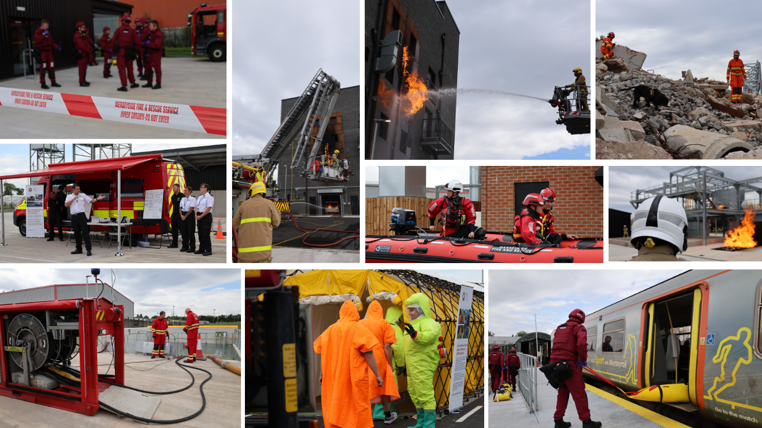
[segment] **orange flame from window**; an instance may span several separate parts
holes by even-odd
[[[394,94],[393,89],[391,88],[387,88],[386,81],[383,77],[379,79],[380,81],[379,90],[377,96],[377,100],[382,104],[384,108],[389,109],[391,104],[391,100]]]
[[[746,214],[738,227],[727,232],[724,243],[725,247],[744,248],[752,248],[757,246],[757,242],[754,240],[755,230],[755,225],[754,221],[755,213],[754,209],[750,207],[749,209],[745,210]]]
[[[409,117],[418,112],[423,106],[425,101],[428,99],[427,94],[428,89],[424,81],[419,77],[417,69],[409,73],[407,67],[409,59],[408,48],[406,45],[403,49],[403,81],[407,89],[406,100],[408,101],[402,104],[402,111],[405,116]]]

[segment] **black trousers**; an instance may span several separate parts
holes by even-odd
[[[205,252],[211,252],[212,251],[210,234],[211,232],[213,220],[211,214],[208,214],[198,220],[199,249]]]
[[[49,215],[48,219],[49,227],[49,234],[51,239],[55,238],[54,237],[54,233],[56,226],[58,229],[58,235],[60,239],[63,239],[63,235],[62,222],[60,216],[53,216]]]
[[[185,218],[187,219],[181,222],[182,246],[184,248],[186,247],[193,250],[197,249],[196,248],[196,241],[195,237],[196,227],[195,216],[194,218],[193,214]]]
[[[171,225],[172,245],[177,245],[178,241],[178,232],[180,231],[182,220],[180,215],[173,215],[171,218]]]
[[[90,237],[90,230],[87,224],[87,219],[84,213],[79,213],[72,216],[72,224],[75,238],[76,248],[77,252],[82,250],[82,240],[84,236],[85,246],[87,251],[91,251],[92,247]]]

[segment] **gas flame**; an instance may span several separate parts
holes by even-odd
[[[393,89],[391,88],[387,88],[386,81],[382,76],[379,80],[380,80],[379,91],[377,95],[377,100],[382,104],[384,108],[389,109],[391,104],[391,100],[394,94]]]
[[[403,81],[407,89],[406,100],[409,102],[402,102],[402,111],[405,116],[409,117],[418,112],[423,106],[425,101],[428,99],[427,94],[428,89],[424,81],[419,77],[417,69],[409,73],[407,67],[409,59],[408,48],[406,45],[403,49]]]
[[[725,247],[744,248],[752,248],[757,246],[757,242],[754,240],[755,230],[755,224],[754,222],[755,212],[751,206],[749,209],[745,210],[746,214],[738,227],[727,232],[724,243]]]

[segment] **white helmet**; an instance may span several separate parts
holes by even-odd
[[[445,190],[449,190],[455,192],[462,192],[463,188],[462,183],[458,180],[453,180],[451,181],[445,185]]]
[[[631,240],[633,244],[636,239],[642,237],[651,237],[663,240],[675,246],[678,253],[687,250],[687,241],[688,223],[685,211],[678,201],[660,195],[648,199],[641,204],[632,216],[632,231]]]

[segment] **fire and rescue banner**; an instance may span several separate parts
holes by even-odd
[[[26,214],[26,237],[44,238],[45,234],[44,213],[44,205],[45,197],[44,192],[45,186],[41,185],[27,185],[25,188]]]
[[[140,101],[49,92],[42,92],[30,90],[20,90],[0,87],[0,106],[21,108],[36,111],[55,113],[141,125],[147,125],[180,130],[219,135],[226,135],[227,118],[226,109],[173,104],[169,103]]]
[[[461,286],[455,339],[453,353],[451,375],[449,403],[449,407],[450,413],[463,407],[463,395],[466,376],[466,368],[467,364],[471,314],[473,295],[473,287]]]

